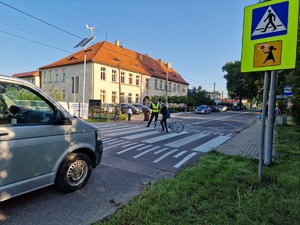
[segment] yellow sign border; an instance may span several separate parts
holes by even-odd
[[[290,69],[295,68],[296,58],[297,43],[298,31],[298,24],[299,16],[298,18],[299,8],[299,0],[274,0],[249,6],[245,7],[244,12],[244,22],[243,35],[242,48],[241,67],[241,71],[243,72],[266,71],[275,70]],[[252,14],[253,10],[259,8],[267,6],[271,6],[283,2],[289,2],[288,17],[288,25],[287,29],[288,33],[285,35],[271,37],[252,40],[251,39]],[[279,41],[282,40],[281,64],[276,66],[254,67],[253,63],[254,59],[254,49],[255,45],[264,42],[268,42]]]

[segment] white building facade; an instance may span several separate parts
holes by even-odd
[[[83,102],[87,103],[91,100],[99,100],[106,103],[134,103],[149,104],[152,96],[187,96],[188,84],[177,72],[172,69],[170,63],[163,63],[160,59],[156,60],[146,55],[142,55],[122,47],[118,43],[114,44],[107,42],[100,42],[88,48],[86,52],[86,63],[84,63],[84,51],[81,51],[56,62],[40,68],[41,80],[41,88],[59,101],[74,102]]]

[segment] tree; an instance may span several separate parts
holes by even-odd
[[[261,86],[263,78],[262,73],[242,73],[241,70],[241,63],[240,61],[236,61],[234,62],[229,62],[225,64],[222,68],[223,72],[224,72],[228,73],[224,75],[224,77],[227,81],[227,89],[229,97],[233,99],[237,99],[239,100],[240,108],[242,103],[242,99],[247,99],[250,101],[257,100],[259,95],[259,90],[262,90]]]
[[[188,101],[187,104],[193,106],[197,106],[201,104],[205,104],[209,105],[214,104],[214,101],[210,99],[210,98],[207,94],[209,93],[205,90],[203,90],[201,86],[196,87],[198,88],[194,87],[192,88],[192,92],[191,96],[188,97]]]

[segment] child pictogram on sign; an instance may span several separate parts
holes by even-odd
[[[264,54],[268,54],[263,64],[265,64],[268,60],[272,60],[273,62],[274,63],[275,63],[275,59],[273,53],[274,49],[275,50],[277,49],[273,46],[271,46],[270,45],[269,50],[268,52],[264,52]]]

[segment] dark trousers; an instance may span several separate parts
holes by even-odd
[[[153,117],[155,117],[154,123],[155,121],[156,123],[158,116],[158,112],[156,113],[157,112],[154,113],[152,112],[150,119],[148,123],[148,125],[149,127],[152,121]]]
[[[132,114],[128,113],[128,121],[131,121],[131,115]]]
[[[167,117],[163,116],[162,121],[161,119],[160,123],[162,127],[162,131],[163,130],[165,129],[168,133],[167,121],[166,123]]]

